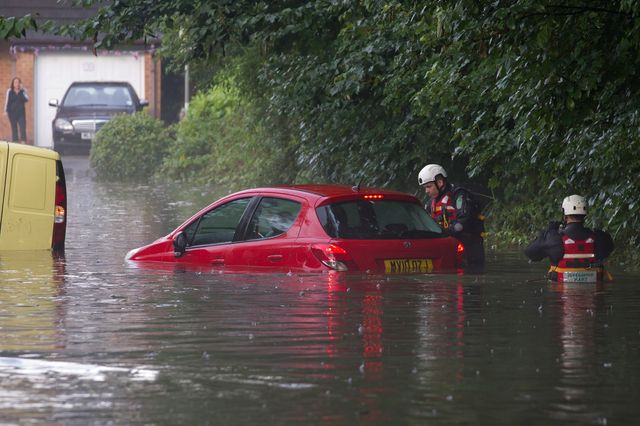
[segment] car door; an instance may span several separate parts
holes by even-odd
[[[243,241],[239,241],[230,248],[229,265],[269,270],[288,270],[296,267],[295,262],[294,249],[301,225],[301,213],[304,200],[293,197],[275,196],[264,196],[259,199],[248,220],[242,237]]]
[[[184,255],[177,259],[177,263],[194,264],[219,268],[224,268],[227,264],[230,249],[238,238],[237,234],[241,223],[247,223],[243,219],[246,213],[255,202],[255,197],[244,197],[229,201],[206,212],[194,220],[182,230],[186,238],[187,246]]]

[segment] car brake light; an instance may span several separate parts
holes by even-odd
[[[321,263],[330,268],[337,271],[347,271],[348,269],[347,262],[351,261],[351,258],[345,249],[335,244],[314,244],[311,248],[314,255]]]
[[[56,205],[55,207],[54,216],[54,223],[59,224],[59,223],[63,223],[65,219],[65,209],[64,207],[60,205]]]
[[[378,194],[367,194],[369,195],[364,195],[363,198],[369,200],[376,200],[383,199],[384,197],[384,195]]]
[[[52,241],[52,249],[55,251],[60,251],[64,250],[66,227],[66,210],[67,206],[66,193],[66,183],[62,164],[58,159],[57,164],[57,176],[55,194],[54,219]]]
[[[457,253],[460,254],[464,253],[464,245],[462,243],[458,243],[457,248]]]

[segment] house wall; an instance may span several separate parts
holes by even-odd
[[[30,102],[26,105],[27,118],[27,143],[34,145],[43,145],[34,140],[36,106],[33,101],[37,98],[39,102],[48,102],[43,96],[35,96],[38,88],[34,86],[36,57],[38,50],[25,44],[23,39],[18,49],[9,42],[0,42],[0,95],[4,113],[4,104],[7,90],[13,77],[17,76],[21,78],[30,95]],[[151,115],[159,118],[161,114],[161,62],[154,56],[153,51],[145,51],[140,53],[144,60],[144,77],[145,85],[144,94],[139,94],[148,100],[150,104],[147,110]],[[0,140],[12,140],[11,127],[7,116],[3,113],[0,119]],[[68,49],[77,49],[78,45],[73,46],[66,45],[48,45],[42,49],[55,49],[63,53]]]
[[[143,97],[149,101],[148,112],[156,118],[161,118],[161,89],[162,77],[161,61],[149,52],[144,55],[145,67],[145,92]]]
[[[0,92],[2,99],[3,113],[3,117],[0,123],[0,139],[8,140],[12,140],[12,135],[10,123],[8,117],[4,112],[4,108],[6,100],[6,93],[14,77],[19,77],[27,91],[30,98],[29,102],[25,105],[27,128],[27,144],[33,144],[33,121],[34,115],[32,98],[33,96],[33,83],[34,75],[33,71],[34,65],[34,58],[32,54],[18,53],[14,57],[9,53],[0,55]]]

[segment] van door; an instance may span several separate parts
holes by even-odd
[[[6,155],[6,177],[4,187],[2,214],[2,220],[0,230],[0,250],[23,250],[46,249],[51,249],[54,218],[54,214],[56,179],[56,161],[59,156],[54,151],[24,145],[12,144],[7,144]]]
[[[7,163],[8,147],[8,143],[0,140],[0,230],[2,225],[2,216],[4,201],[4,190],[6,182],[6,171]]]

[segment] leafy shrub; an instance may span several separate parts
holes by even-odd
[[[140,112],[132,115],[117,115],[99,130],[91,147],[90,158],[91,165],[94,169],[98,178],[105,179],[127,180],[132,179],[145,179],[151,177],[158,169],[167,153],[170,142],[169,134],[161,121],[144,112]]]
[[[272,149],[255,111],[255,107],[242,98],[232,82],[227,81],[214,87],[208,91],[200,93],[192,99],[186,118],[176,125],[176,137],[163,164],[161,175],[166,178],[182,180],[188,179],[194,184],[213,184],[230,189],[274,183],[281,175],[280,171],[283,167],[280,151]]]

